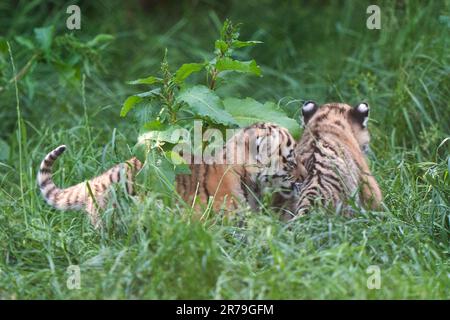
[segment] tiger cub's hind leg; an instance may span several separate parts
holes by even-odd
[[[361,197],[364,205],[370,209],[377,210],[381,208],[382,194],[378,184],[375,179],[371,174],[363,174],[362,181]]]
[[[101,222],[98,205],[97,206],[96,201],[89,196],[86,206],[86,211],[90,220],[91,224],[93,225],[95,229],[99,229],[101,226]]]

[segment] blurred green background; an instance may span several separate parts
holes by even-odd
[[[450,1],[376,1],[381,10],[381,30],[366,29],[367,7],[374,1],[74,1],[35,1],[1,1],[0,6],[0,209],[0,298],[417,298],[449,298],[450,105],[449,49]],[[57,213],[44,204],[35,187],[36,168],[46,152],[63,142],[69,146],[54,176],[58,184],[69,185],[94,175],[129,156],[129,147],[135,144],[138,130],[130,121],[119,117],[122,101],[138,90],[125,82],[156,73],[167,47],[169,63],[175,68],[186,62],[202,61],[213,57],[214,41],[225,18],[242,23],[241,39],[264,41],[260,45],[242,50],[238,59],[254,58],[262,68],[263,78],[236,75],[218,90],[221,96],[252,97],[263,102],[272,100],[298,121],[300,101],[312,99],[320,103],[336,101],[354,104],[365,99],[371,106],[372,155],[371,165],[384,193],[386,206],[383,213],[363,213],[351,220],[320,213],[306,218],[289,229],[270,215],[249,215],[248,226],[187,224],[179,219],[180,207],[160,208],[152,195],[142,204],[127,204],[129,208],[120,213],[120,223],[97,235],[77,212]],[[65,288],[65,268],[73,263],[82,265],[85,280],[81,290],[70,291]],[[365,269],[372,264],[380,265],[384,278],[381,290],[367,290]],[[81,30],[66,29],[66,7],[77,3],[81,9]],[[45,52],[45,38],[39,28],[54,27],[54,40]],[[111,34],[115,39],[100,45],[85,46],[99,34]],[[13,79],[18,73],[17,92]]]

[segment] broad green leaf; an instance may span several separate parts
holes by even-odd
[[[164,129],[164,125],[158,120],[153,120],[147,122],[142,126],[144,130],[153,131],[153,130],[160,131]]]
[[[129,117],[137,123],[138,127],[142,127],[144,125],[156,120],[159,112],[160,112],[160,105],[156,102],[146,99],[137,103],[133,108],[126,116]],[[153,130],[152,128],[148,128],[148,130]]]
[[[199,72],[200,71],[204,68],[205,64],[206,63],[186,63],[188,64],[183,64],[177,71],[175,74],[175,82],[179,84],[180,84],[190,75],[195,72]]]
[[[127,84],[135,85],[138,84],[145,84],[150,85],[156,83],[161,83],[162,79],[153,76],[149,76],[149,77],[139,79],[131,81],[128,81]]]
[[[41,49],[47,53],[49,53],[53,38],[53,34],[54,28],[53,26],[47,26],[49,27],[36,28],[34,29],[35,37]]]
[[[228,46],[226,42],[222,40],[216,40],[215,44],[215,48],[219,50],[219,51],[223,53],[227,51],[228,50]]]
[[[223,105],[220,99],[213,91],[206,87],[201,85],[198,85],[181,91],[177,99],[179,101],[185,102],[189,107],[185,109],[190,111],[200,117],[209,119],[213,122],[219,124],[231,126],[238,125],[231,115],[223,109]]]
[[[184,158],[180,156],[180,154],[176,152],[172,151],[168,151],[164,153],[171,163],[175,165],[179,165],[186,164],[186,162]]]
[[[173,126],[168,126],[163,130],[152,130],[142,133],[138,138],[138,144],[144,144],[149,143],[153,145],[155,141],[158,144],[162,144],[166,142],[173,144],[177,143],[183,136],[183,131],[187,130],[177,125],[171,125]]]
[[[142,100],[142,98],[138,96],[129,96],[125,101],[123,104],[120,114],[121,117],[125,117],[128,113],[129,111],[133,109],[136,104]]]
[[[114,36],[107,34],[98,34],[95,38],[86,43],[88,44],[87,45],[91,47],[103,43],[107,43],[113,40],[114,38]]]
[[[137,94],[136,96],[143,98],[147,97],[156,96],[160,94],[161,90],[160,88],[158,88],[148,91]]]
[[[143,184],[156,192],[160,192],[164,193],[168,196],[173,197],[175,177],[175,167],[168,159],[164,153],[162,153],[155,149],[151,149],[145,150],[145,146],[139,144],[135,149],[135,154],[141,161],[144,160],[145,160],[144,167],[139,173],[136,178],[138,183]]]
[[[260,41],[246,41],[234,40],[232,43],[233,48],[240,48],[250,46],[255,46],[253,45],[264,43]]]
[[[223,101],[226,110],[231,114],[241,127],[245,127],[258,122],[272,122],[288,129],[295,138],[299,138],[300,130],[299,124],[295,120],[288,117],[284,112],[284,111],[277,107],[275,103],[269,102],[263,104],[251,98],[242,99],[232,98],[228,98]]]
[[[134,95],[127,98],[123,104],[120,114],[121,117],[125,117],[135,106],[136,104],[140,102],[145,98],[157,95],[161,92],[159,88],[152,90]]]
[[[228,57],[227,57],[219,59],[216,63],[216,68],[219,72],[222,71],[234,71],[247,73],[251,73],[256,75],[259,76],[261,75],[261,70],[259,66],[257,65],[255,60],[247,61],[242,61],[234,60]]]

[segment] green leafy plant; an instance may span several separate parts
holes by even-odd
[[[140,129],[140,135],[135,150],[136,156],[146,162],[151,174],[144,170],[144,180],[154,186],[155,182],[148,176],[153,175],[158,171],[163,174],[162,180],[164,185],[171,187],[177,171],[180,167],[171,162],[175,154],[170,150],[179,140],[172,135],[174,131],[181,128],[192,130],[194,120],[201,120],[206,128],[216,128],[220,129],[240,127],[263,121],[274,122],[286,127],[296,136],[299,132],[299,127],[295,120],[291,119],[273,102],[260,103],[251,98],[241,99],[234,97],[221,97],[215,91],[221,84],[223,77],[230,72],[243,73],[259,77],[261,73],[261,69],[254,60],[242,61],[234,58],[234,52],[241,48],[257,45],[261,41],[245,41],[239,40],[239,25],[235,25],[227,19],[223,25],[219,39],[215,41],[214,57],[210,60],[203,62],[185,63],[174,72],[170,71],[166,50],[158,76],[150,76],[128,82],[132,85],[150,85],[150,90],[129,96],[124,102],[120,113],[123,118],[132,111]],[[206,73],[205,83],[199,84],[191,84],[186,81],[189,76],[202,71]]]
[[[0,36],[0,93],[8,86],[30,74],[38,64],[45,64],[51,66],[57,71],[60,81],[64,84],[68,83],[78,85],[81,79],[81,72],[85,73],[89,76],[92,69],[96,69],[103,70],[104,68],[101,62],[100,53],[114,38],[110,35],[106,34],[99,34],[89,41],[84,42],[80,40],[72,34],[55,35],[54,26],[48,26],[33,29],[33,36],[25,36],[19,35],[14,37],[14,42],[18,44],[22,50],[22,54],[29,57],[25,63],[16,74],[8,78],[6,71],[8,67],[7,39]]]

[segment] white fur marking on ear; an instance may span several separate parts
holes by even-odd
[[[366,103],[362,103],[360,104],[359,104],[357,108],[358,112],[364,113],[368,111],[369,109],[368,105]]]
[[[300,117],[300,124],[301,128],[305,128],[306,124],[305,126],[305,122],[303,118],[304,117]]]
[[[369,118],[370,117],[365,117],[363,122],[362,125],[363,127],[367,127],[368,122]]]
[[[314,109],[314,105],[315,106],[313,102],[308,102],[310,103],[305,104],[302,109],[304,110],[302,111],[308,112],[312,111]]]

